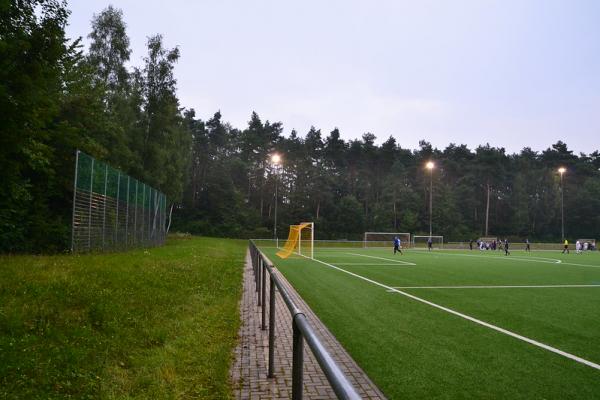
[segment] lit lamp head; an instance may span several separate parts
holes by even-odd
[[[278,154],[276,153],[271,156],[271,162],[275,165],[277,165],[281,163],[281,156]]]
[[[566,168],[564,167],[560,167],[558,170],[558,172],[562,175],[566,172]]]
[[[426,163],[426,167],[428,170],[432,170],[435,166],[435,164],[431,161],[430,161]]]

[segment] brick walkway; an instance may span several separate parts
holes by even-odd
[[[257,293],[252,268],[248,256],[244,271],[243,294],[240,306],[242,322],[239,334],[240,340],[235,352],[235,362],[231,372],[237,399],[291,399],[292,341],[292,333],[291,316],[288,309],[280,295],[276,293],[276,323],[275,378],[267,379],[268,365],[268,330],[261,330],[261,321],[262,310],[257,304]],[[366,399],[386,399],[383,395],[299,296],[282,275],[276,272],[287,289],[294,302],[305,314],[321,341],[361,396]],[[304,351],[304,398],[313,400],[322,399],[336,399],[335,395],[314,357],[305,342]],[[267,322],[268,324],[269,279],[266,279],[267,285]]]

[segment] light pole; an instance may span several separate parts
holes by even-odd
[[[278,194],[278,173],[276,172],[275,177],[275,194],[274,217],[274,238],[276,243],[276,247],[278,247],[277,228],[277,216]],[[272,164],[275,168],[277,170],[282,160],[280,155],[276,153],[271,155],[271,160]]]
[[[432,161],[430,161],[426,163],[426,168],[429,170],[430,174],[430,187],[429,206],[429,237],[431,240],[432,232],[432,176],[435,165]]]
[[[559,167],[558,171],[560,175],[561,200],[561,232],[563,242],[565,240],[564,223],[564,193],[563,176],[566,171],[566,167]]]

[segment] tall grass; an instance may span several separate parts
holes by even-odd
[[[179,238],[170,240],[165,247],[103,255],[23,256],[0,257],[0,398],[231,398],[228,371],[239,325],[238,301],[241,295],[241,281],[246,242],[212,238]]]

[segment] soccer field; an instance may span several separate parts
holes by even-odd
[[[370,377],[389,398],[518,398],[529,399],[600,398],[600,253],[568,254],[552,251],[526,253],[516,249],[507,257],[501,251],[405,250],[403,255],[394,255],[390,249],[336,248],[315,248],[314,261],[297,255],[284,260],[276,256],[274,247],[262,246],[262,250],[286,277]]]

